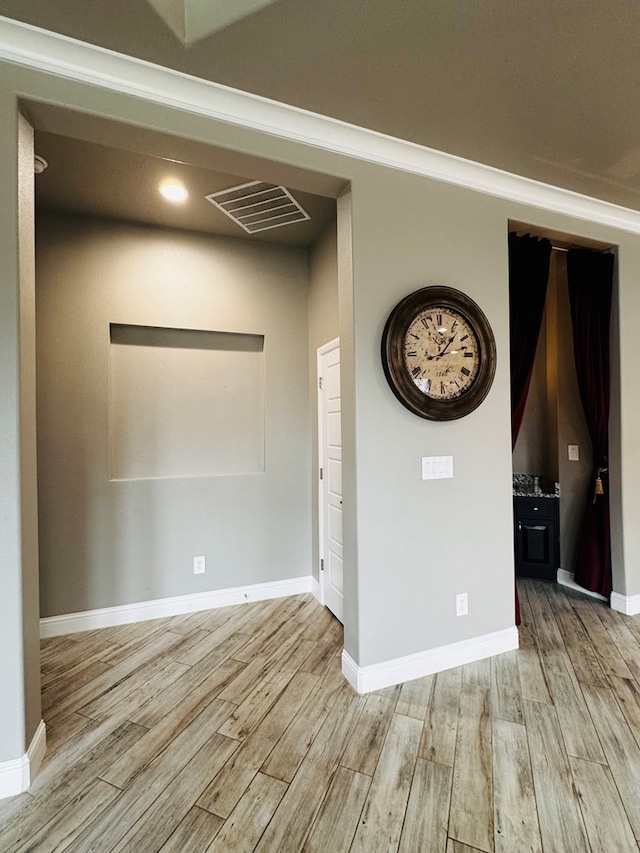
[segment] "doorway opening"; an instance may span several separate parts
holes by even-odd
[[[574,587],[583,593],[602,597],[575,584],[573,579],[576,563],[582,519],[593,468],[592,447],[577,380],[567,272],[568,250],[582,248],[606,253],[616,249],[611,245],[517,222],[509,222],[509,231],[517,234],[549,239],[552,245],[546,299],[522,425],[513,452],[514,508],[514,533],[517,571],[526,577],[536,577]],[[614,275],[614,290],[611,326],[611,405],[612,421],[617,421],[615,414],[619,409],[617,373],[618,338],[616,312],[616,283]],[[613,430],[610,435],[610,446],[618,440]]]

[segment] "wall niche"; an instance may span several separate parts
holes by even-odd
[[[111,480],[123,480],[261,473],[265,466],[265,438],[264,337],[260,335],[201,330],[110,324],[110,368],[109,427]]]

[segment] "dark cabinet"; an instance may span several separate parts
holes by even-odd
[[[514,501],[516,576],[556,581],[559,564],[559,499],[552,497],[521,497],[515,496]]]

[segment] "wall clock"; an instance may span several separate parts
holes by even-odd
[[[452,420],[465,416],[477,408],[487,395],[494,378],[496,362],[495,340],[487,318],[478,305],[464,293],[446,286],[430,286],[414,292],[399,302],[390,313],[382,336],[382,359],[385,374],[391,388],[400,402],[416,415],[432,420]]]

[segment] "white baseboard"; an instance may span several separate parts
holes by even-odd
[[[613,592],[611,594],[610,603],[611,609],[626,615],[636,615],[640,614],[640,594],[628,596],[619,593]]]
[[[320,584],[318,580],[312,576],[311,579],[311,591],[314,596],[320,604],[324,604],[322,593],[322,589]]]
[[[44,722],[40,721],[30,745],[25,755],[17,759],[0,763],[0,799],[15,796],[27,790],[39,771],[46,749],[46,727]]]
[[[564,586],[575,590],[583,594],[601,601],[606,602],[607,598],[593,591],[587,589],[577,584],[574,579],[574,574],[568,571],[561,569],[557,569],[557,583]]]
[[[167,598],[44,618],[40,620],[40,638],[48,638],[83,631],[217,608],[225,606],[294,595],[313,591],[311,576],[296,578]]]
[[[364,667],[359,667],[345,650],[342,654],[342,671],[345,677],[358,693],[366,693],[405,682],[431,674],[513,650],[518,649],[518,629],[514,627],[418,653]]]

